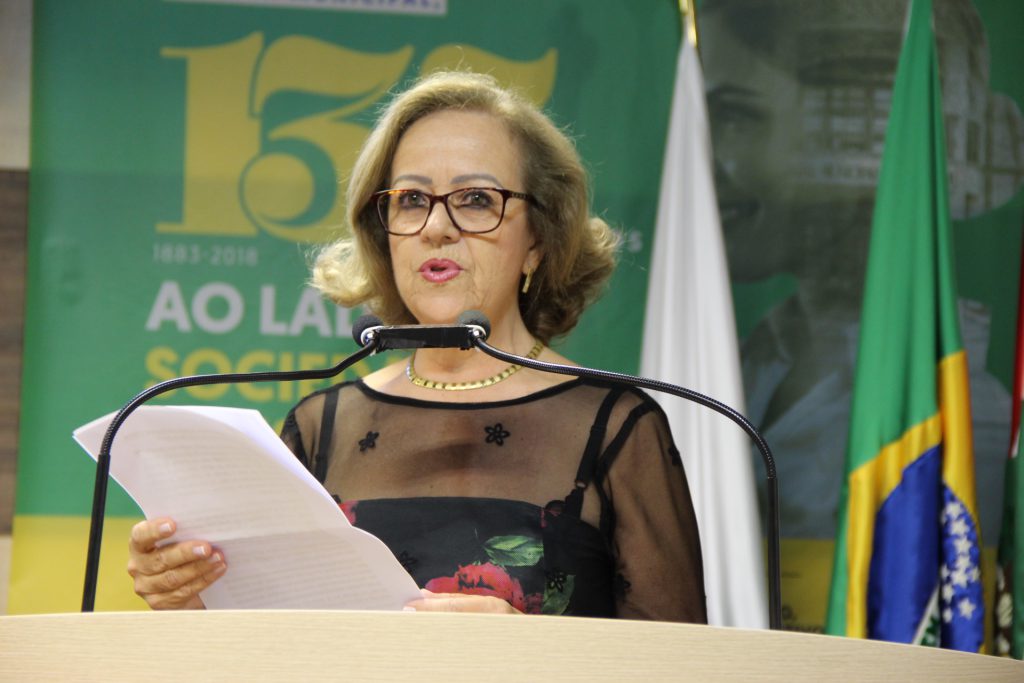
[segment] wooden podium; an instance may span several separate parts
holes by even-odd
[[[565,682],[621,681],[975,681],[988,683],[1024,681],[1024,663],[1015,660],[871,641],[815,635],[650,622],[571,618],[420,613],[299,611],[214,611],[68,614],[0,617],[0,681],[72,680],[77,681],[296,681],[319,680],[525,682],[544,680]]]

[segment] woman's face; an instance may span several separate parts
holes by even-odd
[[[519,319],[518,292],[521,274],[536,267],[541,257],[527,222],[527,202],[510,197],[500,227],[485,234],[460,233],[441,204],[435,204],[421,233],[409,236],[389,235],[390,254],[397,288],[406,306],[421,324],[450,324],[465,310],[482,310],[496,330]],[[504,123],[488,113],[465,111],[443,111],[426,116],[409,127],[400,140],[391,166],[390,189],[415,189],[439,195],[464,187],[494,187],[524,192],[519,149]]]

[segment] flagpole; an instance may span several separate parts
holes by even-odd
[[[640,373],[718,395],[742,412],[745,403],[727,261],[713,178],[713,162],[703,80],[696,45],[695,0],[679,1],[681,37],[652,253]],[[750,628],[781,628],[778,486],[774,465],[766,465],[766,512],[760,515],[748,442],[729,425],[672,397],[659,398],[676,438],[691,487],[702,544],[709,624]],[[763,544],[763,522],[768,526],[767,559]]]
[[[696,49],[698,46],[698,41],[696,0],[679,0],[679,4],[682,30],[685,39],[689,39]]]

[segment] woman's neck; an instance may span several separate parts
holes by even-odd
[[[459,391],[434,389],[416,385],[408,377],[408,364],[412,361],[415,374],[423,379],[443,383],[477,382],[500,375],[510,365],[478,350],[440,349],[419,349],[412,358],[399,361],[365,377],[364,381],[370,388],[392,395],[446,402],[490,402],[522,397],[572,379],[573,378],[524,368],[501,380],[480,388]],[[493,347],[519,355],[527,355],[537,341],[517,315],[515,324],[495,324],[487,341]],[[558,363],[572,363],[547,347],[540,354],[540,360]]]
[[[420,349],[416,351],[414,361],[416,373],[427,379],[444,382],[471,382],[489,377],[504,370],[509,365],[478,350],[442,349]],[[487,343],[491,346],[518,355],[526,355],[537,341],[525,326],[521,319],[517,317],[511,324],[500,324],[492,327]]]

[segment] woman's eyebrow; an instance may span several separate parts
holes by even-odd
[[[482,173],[477,173],[465,174],[454,177],[450,180],[454,185],[472,180],[486,180],[498,187],[502,187],[501,183],[492,175],[480,172]]]
[[[404,174],[392,179],[392,185],[404,180],[424,184],[429,184],[433,181],[425,176],[410,174]]]

